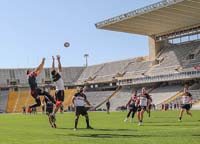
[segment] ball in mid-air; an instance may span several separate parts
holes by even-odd
[[[70,43],[69,42],[65,42],[64,45],[65,49],[66,48],[70,46]]]

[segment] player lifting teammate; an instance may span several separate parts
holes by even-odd
[[[190,114],[190,110],[192,103],[192,96],[190,92],[189,93],[189,88],[187,87],[184,88],[184,93],[182,97],[182,104],[181,109],[179,115],[179,121],[183,120],[182,119],[183,112],[186,110],[187,115],[192,116],[191,112]]]
[[[136,103],[139,105],[138,108],[138,115],[139,125],[141,126],[142,125],[143,117],[144,112],[145,112],[151,103],[152,100],[149,94],[147,93],[145,88],[143,87],[142,89],[142,93],[140,94]]]
[[[73,105],[74,103],[75,109],[75,116],[76,114],[75,121],[75,125],[74,130],[77,130],[77,128],[79,117],[80,115],[85,116],[87,127],[87,129],[94,129],[90,126],[89,121],[89,116],[86,109],[85,104],[85,103],[89,105],[90,107],[91,105],[87,99],[86,96],[83,91],[83,88],[79,88],[81,89],[79,90],[78,91],[74,96],[72,100]]]
[[[132,113],[131,119],[130,122],[133,122],[134,116],[137,110],[137,106],[136,105],[138,104],[136,104],[138,96],[137,95],[137,90],[135,90],[133,95],[132,95],[130,99],[126,105],[126,107],[129,107],[129,111],[126,118],[125,117],[124,122],[127,122],[128,118],[129,118],[131,113]]]
[[[60,60],[60,56],[57,56],[58,66],[58,71],[56,71],[55,66],[55,59],[53,55],[52,58],[52,69],[51,73],[53,81],[56,87],[55,98],[56,96],[56,107],[51,115],[52,120],[55,121],[55,114],[62,105],[62,104],[64,100],[64,82],[62,78],[62,68]]]
[[[55,100],[53,98],[48,92],[44,91],[38,87],[36,80],[36,78],[42,71],[44,66],[45,60],[45,58],[43,58],[41,64],[33,71],[27,70],[28,81],[31,91],[31,95],[35,100],[36,103],[28,107],[28,112],[30,113],[32,108],[35,108],[40,106],[41,105],[41,101],[39,96],[41,95],[43,96],[47,96],[49,100],[53,102],[55,105]]]

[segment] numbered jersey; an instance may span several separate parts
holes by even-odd
[[[138,99],[140,100],[139,105],[142,106],[147,106],[147,98],[142,96]]]
[[[185,104],[190,104],[191,102],[191,98],[192,96],[189,92],[183,96],[182,97],[182,103]]]
[[[183,104],[190,104],[191,102],[191,97],[187,96],[182,96],[182,100]]]
[[[74,96],[74,102],[75,106],[85,106],[86,95],[82,93],[76,93]]]
[[[139,98],[139,105],[142,106],[147,106],[148,104],[148,99],[150,99],[150,96],[147,94],[143,94],[145,95],[140,95]]]
[[[64,90],[64,81],[63,81],[61,72],[59,72],[54,76],[52,76],[52,78],[56,87],[57,92],[59,90]]]

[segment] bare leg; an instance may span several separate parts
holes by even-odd
[[[192,115],[189,110],[186,110],[187,116],[188,114],[191,118],[192,116]]]
[[[183,120],[182,119],[182,117],[184,110],[184,109],[181,109],[180,113],[179,114],[179,121]]]

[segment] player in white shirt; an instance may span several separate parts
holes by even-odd
[[[56,106],[51,116],[53,117],[51,117],[55,122],[55,114],[62,105],[62,104],[64,101],[64,82],[62,78],[62,68],[60,60],[60,56],[57,56],[58,66],[58,71],[56,71],[55,66],[55,59],[53,55],[52,57],[52,72],[51,70],[52,79],[56,87],[55,97],[56,99]]]
[[[79,117],[80,115],[85,116],[87,127],[87,129],[94,129],[90,126],[89,121],[89,116],[87,112],[87,110],[85,106],[85,104],[89,105],[90,107],[91,105],[87,99],[86,96],[83,91],[83,88],[79,88],[81,89],[79,90],[78,91],[74,96],[72,100],[73,105],[74,103],[75,109],[75,116],[76,114],[75,121],[75,125],[74,130],[77,130],[77,128]]]
[[[140,127],[142,125],[143,117],[144,112],[149,108],[149,104],[150,105],[152,100],[149,94],[147,93],[145,88],[143,86],[142,91],[142,92],[138,97],[138,99],[136,103],[137,103],[138,107],[138,117]]]
[[[181,109],[179,115],[179,122],[180,120],[181,122],[183,113],[186,109],[186,113],[190,116],[192,116],[192,113],[191,115],[190,111],[192,104],[192,96],[190,92],[189,93],[189,88],[187,87],[184,88],[184,93],[182,97],[182,104]]]

